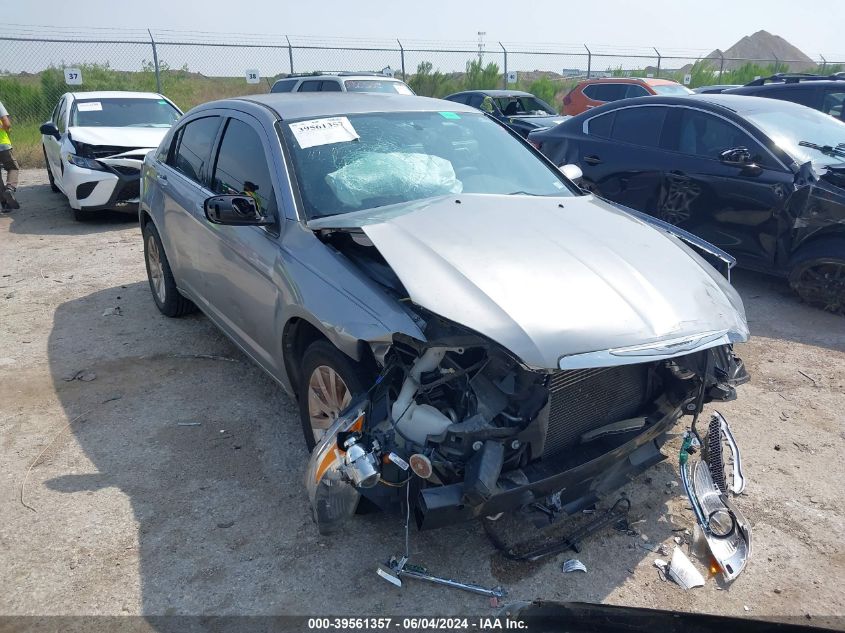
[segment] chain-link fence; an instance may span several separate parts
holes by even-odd
[[[58,27],[14,27],[0,27],[0,99],[13,117],[13,140],[20,161],[29,166],[41,164],[39,124],[48,119],[62,93],[73,90],[137,90],[162,92],[184,109],[214,99],[269,91],[274,80],[294,73],[368,71],[391,73],[409,83],[418,94],[440,97],[464,89],[514,88],[530,91],[556,106],[576,83],[585,78],[619,76],[663,77],[695,87],[710,84],[743,84],[757,77],[785,71],[831,73],[845,70],[845,56],[820,56],[819,60],[756,59],[736,59],[701,51],[671,51],[652,48],[613,48],[578,45],[501,42],[446,42],[317,38],[205,32],[93,29],[84,32]],[[68,86],[66,71],[75,71],[81,83]]]

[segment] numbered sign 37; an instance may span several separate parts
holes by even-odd
[[[83,82],[81,70],[78,68],[65,68],[64,73],[65,83],[68,85],[82,85]]]
[[[246,83],[251,84],[256,84],[260,83],[260,75],[259,70],[255,69],[247,69],[245,72]]]

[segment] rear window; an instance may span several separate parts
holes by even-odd
[[[344,84],[348,92],[378,92],[409,95],[414,95],[413,91],[405,84],[399,81],[393,81],[377,79],[353,79],[345,80]]]
[[[587,97],[593,100],[607,102],[619,100],[625,98],[627,90],[629,84],[617,83],[599,83],[595,84],[590,84],[584,87],[583,92]]]
[[[650,86],[657,95],[664,95],[673,96],[693,94],[693,91],[680,84],[658,84]]]

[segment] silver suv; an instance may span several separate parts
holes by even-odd
[[[289,92],[376,92],[407,95],[415,95],[414,91],[403,81],[380,73],[340,73],[332,74],[311,73],[304,75],[292,75],[276,81],[270,91],[274,93]]]

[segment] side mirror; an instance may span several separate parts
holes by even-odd
[[[245,194],[239,195],[221,195],[210,197],[204,201],[204,211],[208,221],[215,224],[237,226],[265,226],[274,224],[273,219],[267,217],[260,211],[254,198]]]
[[[742,174],[752,176],[759,175],[763,170],[756,163],[754,158],[746,147],[739,147],[726,150],[720,153],[719,158],[720,162],[726,165],[740,168]]]
[[[559,169],[569,180],[578,185],[583,176],[583,173],[580,167],[574,164],[567,164],[559,166]]]
[[[59,131],[56,126],[52,121],[48,121],[40,126],[40,133],[49,136],[53,136],[56,140],[60,139],[60,135]]]

